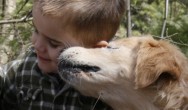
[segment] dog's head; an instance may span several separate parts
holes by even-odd
[[[81,47],[73,47],[66,50],[60,55],[59,60],[59,73],[62,78],[73,86],[85,95],[96,97],[102,92],[108,90],[113,90],[123,89],[124,93],[129,95],[129,93],[134,94],[137,89],[144,89],[149,87],[154,89],[153,90],[156,97],[159,93],[159,91],[165,93],[160,96],[163,97],[168,97],[165,103],[167,108],[169,108],[173,105],[178,107],[182,106],[178,103],[183,103],[185,96],[186,95],[180,96],[180,94],[184,94],[185,82],[187,75],[188,68],[187,65],[187,60],[186,58],[177,47],[165,41],[159,41],[149,37],[138,38],[137,36],[132,38],[124,39],[112,42],[109,47],[103,48],[88,49]],[[130,87],[132,92],[127,93],[127,92]]]
[[[94,96],[98,96],[102,90],[108,87],[112,84],[118,83],[117,80],[120,80],[124,78],[122,77],[129,77],[133,70],[133,63],[135,63],[131,60],[135,60],[134,54],[132,54],[131,49],[124,46],[116,46],[113,44],[115,46],[111,47],[99,48],[92,49],[88,49],[81,47],[73,47],[66,50],[60,55],[59,60],[59,73],[62,78],[63,79],[67,82],[74,86],[77,89],[85,95]]]

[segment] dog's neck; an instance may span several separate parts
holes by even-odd
[[[126,110],[159,110],[159,108],[155,107],[155,105],[153,103],[153,99],[151,99],[153,94],[149,94],[149,92],[145,94],[144,95],[142,90],[142,94],[140,90],[136,91],[135,91],[133,87],[133,86],[130,85],[130,87],[117,87],[118,85],[112,87],[115,87],[112,89],[104,90],[100,92],[100,99],[102,100],[109,105],[115,110],[125,110],[126,107]],[[117,90],[116,87],[118,88]],[[136,103],[131,103],[134,102]],[[134,98],[133,96],[134,94]]]

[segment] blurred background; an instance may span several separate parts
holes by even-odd
[[[128,4],[127,13],[125,14],[120,27],[117,32],[116,37],[125,37],[145,35],[149,34],[158,39],[166,39],[181,48],[181,49],[188,57],[188,0],[130,0],[130,4]],[[7,62],[17,58],[27,49],[30,42],[30,37],[33,31],[31,11],[32,9],[32,0],[0,0],[0,65],[4,64]]]

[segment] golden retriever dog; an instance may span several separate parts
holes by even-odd
[[[59,60],[59,73],[62,79],[64,80],[84,95],[93,97],[98,98],[109,105],[115,110],[188,110],[188,60],[180,50],[174,45],[166,41],[162,40],[156,40],[151,37],[133,37],[117,40],[111,42],[108,47],[100,48],[92,48],[88,49],[81,47],[73,47],[66,50],[60,55]]]

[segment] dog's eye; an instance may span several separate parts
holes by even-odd
[[[115,47],[107,46],[108,49],[117,49],[119,48]]]

